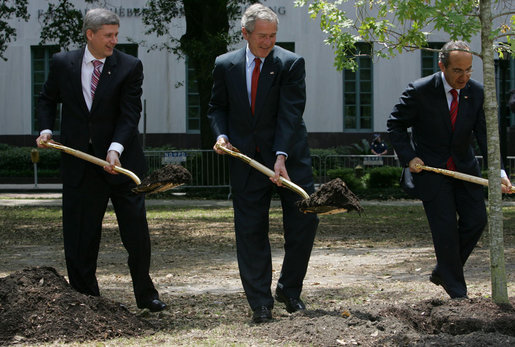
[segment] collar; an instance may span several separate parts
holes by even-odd
[[[86,45],[86,48],[84,52],[83,62],[87,64],[88,63],[90,63],[94,60],[98,60],[105,64],[105,62],[106,58],[100,59],[95,58],[90,51],[88,45]]]
[[[247,42],[246,51],[246,66],[248,69],[253,62],[256,57],[251,51],[250,51],[248,43]],[[264,59],[262,58],[258,58],[262,61],[260,62],[263,63]]]
[[[451,87],[446,80],[443,72],[441,72],[441,78],[443,82],[444,90],[447,96],[451,89],[455,89],[456,88]],[[456,90],[458,93],[458,97],[460,94],[460,89],[456,89]]]

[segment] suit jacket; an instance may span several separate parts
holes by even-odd
[[[413,158],[418,157],[422,159],[426,165],[445,169],[447,160],[451,155],[455,163],[457,171],[473,175],[480,176],[480,168],[471,144],[474,135],[484,158],[487,154],[486,145],[486,125],[483,107],[484,94],[482,85],[473,80],[469,81],[465,88],[461,89],[459,97],[458,113],[454,133],[451,127],[450,115],[440,71],[430,76],[417,80],[409,85],[402,95],[399,102],[394,108],[387,122],[387,127],[391,142],[399,158],[402,165],[406,166]],[[413,174],[415,186],[415,193],[421,200],[430,200],[435,196],[441,182],[446,178],[442,175],[424,171],[418,174]],[[471,196],[476,199],[484,199],[482,186],[473,183],[465,183]],[[412,140],[407,131],[408,127],[412,127]]]
[[[309,185],[312,181],[311,159],[307,139],[307,131],[302,117],[306,101],[304,59],[297,55],[276,45],[264,61],[259,78],[255,109],[255,115],[251,113],[246,84],[246,63],[245,48],[222,55],[216,58],[213,74],[214,80],[208,115],[215,137],[223,134],[227,135],[231,144],[253,158],[258,147],[265,166],[273,168],[276,158],[276,151],[281,151],[288,154],[286,165],[290,178],[299,185]],[[237,191],[244,187],[251,167],[237,159],[231,158],[230,166],[232,187]]]
[[[94,155],[104,160],[111,142],[118,142],[125,147],[120,159],[122,166],[139,176],[145,174],[147,168],[143,152],[138,137],[138,124],[140,117],[143,74],[143,68],[140,60],[115,49],[112,55],[106,59],[95,94],[91,110],[88,110],[83,96],[81,80],[81,68],[85,48],[73,51],[57,53],[52,58],[49,75],[40,95],[37,110],[40,130],[47,129],[53,130],[56,114],[57,104],[62,103],[61,135],[60,140],[65,145],[87,153],[90,139]],[[86,162],[64,153],[62,159],[63,183],[77,185],[81,180]],[[130,178],[124,175],[112,175],[105,173],[108,180],[112,183],[128,182]]]

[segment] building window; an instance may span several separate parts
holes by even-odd
[[[138,57],[138,45],[136,44],[117,44],[115,48],[127,54],[131,55],[135,57]]]
[[[510,111],[509,104],[510,91],[515,89],[515,59],[509,57],[506,59],[495,59],[495,72],[497,95],[497,99],[501,125],[503,127],[511,126],[515,125],[515,114]]]
[[[292,52],[295,52],[295,42],[276,42],[276,45],[288,50]]]
[[[356,61],[358,66],[356,71],[344,70],[343,75],[343,106],[344,130],[357,130],[370,131],[373,127],[372,121],[373,117],[373,91],[372,80],[373,82],[372,69],[371,45],[367,43],[358,43],[356,46]]]
[[[421,50],[421,76],[423,77],[431,75],[436,72],[440,70],[438,63],[439,59],[438,57],[439,53],[437,52],[429,51],[425,50]],[[445,43],[443,42],[430,42],[427,47],[433,49],[441,49]]]
[[[187,94],[186,105],[186,132],[192,134],[200,134],[200,129],[201,113],[200,98],[197,80],[195,77],[195,71],[194,67],[189,65],[188,57],[186,59],[186,90]]]
[[[32,134],[39,134],[39,128],[36,116],[37,99],[48,76],[51,57],[55,53],[59,52],[60,50],[59,46],[51,45],[53,46],[31,46],[31,80],[32,120]],[[60,131],[60,112],[58,112],[58,118],[55,125],[54,133],[58,134]]]

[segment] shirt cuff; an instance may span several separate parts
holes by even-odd
[[[508,177],[504,169],[501,169],[501,178],[507,178]]]
[[[52,130],[48,129],[45,129],[41,131],[40,134],[41,135],[48,134],[53,135],[53,134]]]
[[[276,151],[276,156],[280,155],[284,155],[286,158],[287,160],[288,156],[287,153],[280,151]]]
[[[224,134],[219,135],[217,138],[217,142],[220,138],[224,138],[228,143],[228,136]]]
[[[121,156],[124,150],[124,146],[119,143],[115,142],[112,142],[108,150],[109,151],[113,150],[119,153],[120,157]]]

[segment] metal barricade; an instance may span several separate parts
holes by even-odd
[[[145,151],[145,156],[149,167],[149,171],[151,172],[167,164],[179,164],[185,167],[191,173],[192,177],[191,182],[183,187],[209,188],[225,187],[230,189],[228,162],[228,157],[219,155],[212,150],[172,150],[168,151]]]

